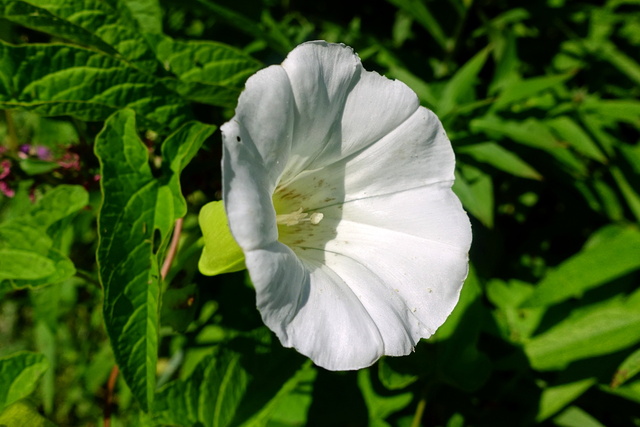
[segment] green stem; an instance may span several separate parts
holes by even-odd
[[[415,411],[413,421],[412,419],[411,427],[420,427],[422,424],[422,419],[426,406],[426,402],[427,398],[426,393],[423,392],[420,401],[419,401]]]

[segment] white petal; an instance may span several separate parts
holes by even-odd
[[[247,81],[245,89],[240,96],[235,116],[231,121],[239,124],[240,133],[232,132],[227,123],[222,127],[224,144],[239,142],[253,145],[259,154],[271,181],[274,185],[282,172],[290,151],[293,132],[294,114],[294,101],[288,76],[281,66],[272,66],[258,72]]]
[[[361,62],[350,47],[317,41],[302,44],[291,52],[282,65],[289,77],[296,104],[295,120],[292,153],[286,173],[282,180],[286,181],[308,167],[309,163],[326,150],[332,151],[340,149],[341,140],[340,131],[340,124],[346,100],[350,90],[357,81],[362,70]]]
[[[349,94],[342,119],[342,143],[340,155],[343,158],[365,148],[393,131],[411,116],[419,108],[419,101],[415,93],[402,82],[388,79],[374,72],[363,71],[357,84]]]
[[[296,254],[306,262],[321,263],[333,271],[356,296],[374,322],[383,340],[384,355],[407,355],[420,338],[428,338],[446,319],[457,303],[462,284],[467,274],[467,254],[471,239],[471,231],[468,219],[456,197],[446,185],[440,185],[411,190],[390,195],[354,201],[343,205],[323,209],[324,219],[313,236],[307,238],[301,247],[293,247]]]
[[[266,325],[276,333],[285,346],[290,341],[287,332],[287,328],[291,321],[297,314],[300,306],[306,304],[309,287],[309,273],[295,254],[286,246],[278,242],[273,242],[268,246],[258,249],[245,252],[245,261],[254,286],[256,290],[257,306]]]
[[[317,209],[325,206],[402,191],[446,182],[449,187],[453,181],[455,160],[452,148],[439,120],[430,110],[420,107],[411,116],[392,131],[373,144],[353,155],[322,168],[300,174],[287,185],[287,189],[292,189],[304,199],[306,209]]]
[[[343,281],[320,261],[309,260],[302,265],[298,257],[286,246],[276,243],[266,250],[249,251],[245,258],[257,293],[257,304],[266,325],[275,332],[285,347],[292,347],[313,360],[317,365],[333,370],[346,370],[363,368],[372,364],[384,353],[381,336],[372,318],[357,297]]]
[[[251,140],[250,136],[242,129],[236,121],[229,121],[223,127],[223,159],[222,163],[223,183],[223,194],[229,226],[233,236],[241,248],[245,251],[267,246],[277,240],[276,216],[271,197],[275,183],[271,180],[260,153]],[[241,138],[240,143],[235,139],[239,134]]]

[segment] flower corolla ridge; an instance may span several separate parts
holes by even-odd
[[[440,122],[433,112],[420,106],[416,94],[404,84],[365,70],[351,47],[316,40],[296,47],[281,65],[270,66],[249,78],[232,119],[223,125],[223,195],[230,231],[244,253],[246,265],[256,290],[257,306],[266,325],[276,334],[284,346],[295,348],[320,366],[332,370],[352,370],[370,366],[383,355],[398,356],[409,354],[420,339],[430,337],[454,309],[467,273],[471,231],[469,219],[451,189],[454,178],[454,152]]]

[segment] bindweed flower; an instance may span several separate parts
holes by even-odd
[[[420,339],[430,337],[454,309],[467,271],[471,233],[469,219],[451,189],[454,178],[454,153],[440,122],[432,112],[420,106],[416,95],[404,84],[365,70],[356,54],[347,46],[318,41],[302,44],[292,51],[281,65],[262,69],[248,80],[232,119],[223,126],[223,196],[229,227],[242,252],[257,295],[257,306],[266,325],[277,335],[284,346],[293,347],[320,366],[333,370],[351,370],[369,366],[383,355],[408,355]]]

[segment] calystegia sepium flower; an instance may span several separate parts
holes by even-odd
[[[359,369],[372,364],[383,355],[399,356],[409,354],[421,338],[429,338],[454,309],[467,273],[471,232],[469,220],[451,189],[454,178],[454,152],[439,120],[430,110],[420,106],[416,94],[403,83],[365,70],[354,50],[343,45],[318,41],[301,44],[280,64],[259,71],[247,81],[233,118],[223,126],[223,197],[229,228],[238,245],[256,291],[257,305],[265,324],[274,331],[284,346],[293,347],[320,366],[333,370]],[[213,251],[217,242],[209,240],[205,243]]]

